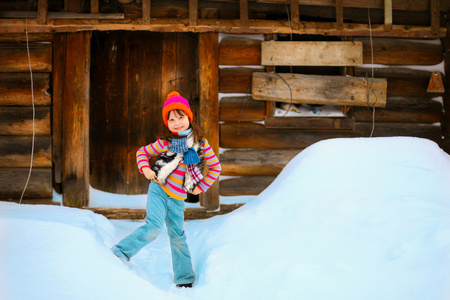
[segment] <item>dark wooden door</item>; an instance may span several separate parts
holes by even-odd
[[[140,32],[117,32],[94,32],[92,39],[90,119],[90,185],[97,189],[118,194],[142,194],[147,192],[148,182],[139,172],[136,165],[135,154],[138,148],[155,141],[162,134],[164,124],[161,117],[162,105],[167,94],[176,89],[189,100],[194,109],[198,100],[197,73],[198,65],[197,52],[198,42],[195,36],[185,34]]]

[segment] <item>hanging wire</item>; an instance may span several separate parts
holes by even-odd
[[[369,100],[370,96],[370,92],[371,94],[372,92],[375,97],[375,101],[372,105],[373,112],[372,115],[372,128],[371,132],[370,137],[372,137],[374,132],[375,126],[375,105],[378,101],[377,96],[372,89],[372,87],[374,79],[374,63],[373,46],[372,31],[370,13],[370,5],[369,0],[367,0],[368,12],[369,35],[370,39],[371,51],[371,80],[369,84],[368,75],[366,74],[367,83],[366,92],[367,101],[367,105],[370,106]]]
[[[34,154],[35,142],[35,110],[34,89],[33,76],[31,62],[29,46],[28,25],[29,2],[28,2],[26,18],[26,23],[25,32],[26,36],[27,54],[28,59],[29,67],[31,81],[31,85],[32,107],[33,115],[32,138],[32,142],[31,153],[30,166],[28,176],[22,193],[19,202],[19,204],[21,204],[26,190],[29,183],[32,171],[33,165]]]

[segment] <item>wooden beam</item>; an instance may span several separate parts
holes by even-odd
[[[276,178],[276,176],[244,176],[241,177],[225,179],[221,181],[220,192],[220,196],[230,196],[253,195],[258,195],[268,187]]]
[[[223,168],[222,175],[235,176],[262,175],[278,175],[289,161],[302,151],[298,149],[252,149],[250,150],[228,150],[220,155],[220,160]]]
[[[283,149],[303,149],[319,141],[334,138],[344,138],[367,137],[371,134],[372,128],[372,122],[360,122],[355,124],[355,130],[338,130],[328,131],[324,130],[284,129],[268,129],[262,124],[246,122],[237,123],[227,122],[220,124],[220,145],[222,148]],[[442,132],[441,127],[433,124],[393,123],[376,123],[374,136],[378,137],[399,136],[409,136],[427,138],[438,143],[442,143]]]
[[[294,30],[298,30],[300,25],[299,3],[299,0],[291,0],[290,3],[291,17],[290,15],[291,27]]]
[[[66,64],[67,34],[54,34],[53,45],[55,50],[53,52],[53,70],[52,103],[52,150],[53,172],[53,181],[57,184],[59,189],[61,189],[60,185],[62,182],[62,163],[63,159],[62,150],[63,124],[63,104],[64,82],[64,77]]]
[[[444,58],[444,53],[440,44],[433,44],[417,41],[397,39],[375,38],[372,40],[373,44],[373,60],[374,64],[397,65],[433,65],[441,63]],[[358,39],[363,42],[363,62],[370,64],[372,55],[371,50],[371,41],[367,38]]]
[[[204,131],[204,134],[216,155],[218,155],[219,151],[219,103],[218,99],[219,87],[219,72],[218,67],[219,55],[218,34],[214,33],[203,33],[199,35],[199,64],[200,68],[199,73],[199,106],[200,118],[199,123]],[[207,192],[200,197],[201,205],[208,210],[216,210],[219,206],[219,183],[217,179],[216,182],[209,188]]]
[[[189,25],[192,26],[197,26],[198,22],[198,0],[189,0]]]
[[[248,94],[251,93],[252,74],[255,72],[260,72],[264,70],[263,68],[247,68],[240,67],[236,68],[224,68],[220,69],[220,81],[219,93],[244,93]]]
[[[265,128],[284,129],[298,129],[321,130],[353,130],[355,126],[355,121],[353,118],[335,117],[272,117],[265,117]]]
[[[358,66],[363,64],[363,46],[362,42],[289,42],[268,41],[261,44],[261,64],[268,66],[293,66],[297,65],[306,66]]]
[[[236,37],[226,37],[221,40],[220,44],[219,53],[219,64],[222,65],[261,65],[261,41],[253,39]]]
[[[38,0],[38,24],[45,24],[47,23],[48,5],[48,0]]]
[[[344,22],[343,15],[343,0],[336,0],[336,28],[339,29],[343,29]]]
[[[392,30],[392,24],[393,26],[392,19],[392,0],[384,0],[384,20],[385,30],[388,31]]]
[[[291,103],[324,104],[358,106],[369,106],[384,107],[386,103],[387,80],[379,78],[373,79],[368,82],[363,78],[336,76],[307,75],[286,73],[285,74],[257,72],[253,74],[252,89],[252,96],[255,100],[272,101]]]
[[[62,180],[63,198],[63,205],[75,207],[84,207],[88,205],[89,201],[89,114],[90,60],[90,32],[82,32],[80,33],[72,33],[67,35],[67,44],[65,66],[63,100],[63,138],[62,142],[63,156]]]
[[[22,73],[0,73],[0,106],[32,106],[31,87],[31,83],[30,74],[24,72]],[[52,100],[50,94],[48,93],[50,78],[49,73],[34,73],[33,76],[34,98],[35,105],[39,106],[42,105],[51,105]]]
[[[99,13],[99,0],[90,0],[90,12],[91,14],[95,14]]]
[[[46,15],[47,20],[46,23],[50,23],[55,20],[68,20],[66,21],[75,20],[92,20],[92,21],[101,19],[108,20],[117,20],[124,19],[124,13],[88,13],[66,12],[48,12]],[[14,11],[9,11],[5,12],[0,12],[0,18],[15,19],[38,18],[38,12]],[[40,22],[36,21],[38,24]],[[29,23],[31,20],[28,20]]]
[[[142,3],[142,24],[149,24],[152,22],[150,21],[151,15],[151,0],[143,0]]]
[[[263,121],[265,117],[265,103],[261,101],[257,101],[253,100],[250,96],[243,96],[241,97],[224,97],[220,99],[219,108],[219,117],[220,121]]]
[[[87,208],[95,213],[100,214],[104,216],[109,219],[119,219],[138,220],[143,220],[146,216],[146,209],[140,209],[118,208]],[[244,205],[245,204],[240,203],[235,204],[220,205],[220,209],[215,211],[209,211],[204,208],[186,208],[184,214],[184,220],[206,219],[217,215],[221,215],[226,214]]]
[[[431,32],[435,34],[436,34],[439,32],[440,28],[440,0],[430,0],[431,5],[430,3],[431,17]]]
[[[247,27],[249,26],[249,22],[248,5],[248,0],[240,0],[240,25],[243,27]]]
[[[290,28],[288,21],[261,20],[249,20],[249,27],[242,27],[239,20],[198,19],[198,26],[189,26],[189,19],[163,18],[154,20],[151,24],[143,24],[141,20],[125,19],[112,22],[99,22],[93,19],[79,20],[55,20],[49,19],[46,25],[40,25],[34,20],[28,20],[28,29],[30,33],[51,33],[64,32],[93,31],[97,30],[102,31],[121,30],[167,32],[216,32],[242,34],[273,33],[283,33],[323,35],[344,36],[369,36],[370,32],[368,24],[348,23],[343,30],[336,29],[336,22],[302,22],[302,27],[297,30]],[[416,38],[434,38],[445,37],[447,30],[445,27],[441,27],[438,33],[432,33],[429,26],[393,25],[392,31],[386,31],[383,24],[372,24],[371,32],[372,36]],[[27,26],[25,20],[17,19],[0,19],[0,34],[5,33],[15,33],[24,31]]]

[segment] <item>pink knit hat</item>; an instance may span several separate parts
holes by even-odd
[[[191,122],[193,119],[193,114],[191,110],[188,102],[185,98],[181,97],[179,93],[175,91],[173,91],[167,95],[167,99],[164,104],[163,106],[162,115],[164,122],[166,126],[168,125],[167,116],[169,112],[176,109],[182,110],[189,118]]]

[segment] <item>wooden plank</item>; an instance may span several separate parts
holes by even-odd
[[[302,150],[296,149],[252,149],[248,150],[227,150],[220,155],[220,160],[223,168],[222,173],[224,175],[234,176],[259,175],[278,175],[289,161],[298,154]]]
[[[0,199],[5,200],[19,200],[25,186],[29,172],[29,168],[0,168]],[[25,193],[24,194],[24,198],[52,198],[52,172],[51,168],[33,168],[29,182]]]
[[[65,57],[67,45],[66,34],[55,34],[53,42],[54,47],[53,56],[53,72],[52,99],[53,97],[52,106],[52,150],[53,172],[53,178],[56,190],[61,190],[62,176],[62,137],[63,127],[62,116],[63,112],[62,107],[63,100],[65,65]]]
[[[399,65],[433,65],[441,63],[444,57],[443,56],[442,46],[439,44],[433,44],[416,41],[395,39],[373,38],[373,56],[374,64]],[[371,56],[371,50],[370,39],[362,38],[360,39],[363,43],[363,63],[368,64],[372,63]]]
[[[33,135],[33,111],[31,107],[0,107],[0,135]],[[48,106],[39,106],[35,108],[35,118],[34,125],[35,135],[39,136],[51,134],[50,107]]]
[[[189,0],[189,25],[192,26],[196,26],[198,23],[198,0]]]
[[[199,85],[200,89],[199,96],[199,113],[200,117],[199,124],[204,131],[204,134],[212,148],[214,152],[218,155],[219,151],[219,139],[218,135],[219,129],[219,103],[218,99],[219,87],[219,72],[218,68],[219,54],[218,35],[215,33],[203,33],[199,35]],[[200,202],[207,210],[214,210],[219,208],[219,183],[217,179],[216,182],[209,188],[207,192],[201,195]]]
[[[219,71],[220,76],[219,85],[219,93],[243,93],[250,94],[252,86],[252,74],[255,72],[260,72],[264,70],[264,68],[245,68],[240,67],[236,68],[221,68]]]
[[[339,29],[343,29],[344,22],[343,15],[343,0],[336,0],[336,28]]]
[[[375,115],[375,122],[386,122],[417,123],[426,123],[431,124],[439,122],[443,116],[443,108],[441,103],[427,98],[401,97],[389,97],[387,100],[387,104],[385,108],[377,109]],[[371,122],[373,117],[373,113],[371,109],[360,107],[353,107],[353,116],[357,122]]]
[[[299,0],[291,0],[290,3],[291,16],[290,17],[291,28],[294,30],[298,30],[300,25],[299,3]]]
[[[129,69],[125,71],[128,72],[128,88],[126,102],[127,107],[125,113],[128,120],[128,124],[110,126],[110,140],[113,145],[120,141],[114,135],[113,126],[121,130],[126,130],[123,134],[128,137],[127,146],[123,148],[116,146],[124,157],[126,157],[124,169],[113,167],[108,167],[103,163],[104,166],[114,172],[118,178],[113,178],[108,187],[109,190],[114,189],[114,181],[118,185],[125,185],[127,194],[144,194],[148,192],[148,187],[149,181],[141,174],[137,168],[135,152],[141,147],[157,140],[157,138],[162,136],[165,126],[161,118],[162,106],[161,98],[164,96],[161,90],[163,77],[162,72],[167,69],[163,52],[163,43],[165,43],[166,34],[155,33],[151,32],[140,32],[142,33],[130,34],[131,40],[129,46]],[[116,104],[120,107],[122,101],[119,97]],[[109,155],[114,156],[114,151],[110,151]],[[114,122],[120,122],[120,118],[116,118]],[[116,116],[120,116],[120,112],[116,112]],[[109,106],[108,102],[104,102],[104,105]],[[120,177],[125,175],[125,179]],[[100,178],[103,175],[99,173]],[[118,41],[123,40],[119,38]],[[174,65],[171,66],[175,69]]]
[[[0,43],[0,72],[29,72],[29,65],[26,44],[22,43],[18,44],[14,43]],[[46,44],[30,43],[29,46],[31,65],[33,72],[52,72],[52,44]]]
[[[248,4],[248,0],[241,0],[239,1],[240,5],[240,25],[243,27],[248,27],[249,23],[249,19]]]
[[[48,5],[48,0],[38,0],[38,15],[37,20],[38,18],[38,24],[45,24],[47,23]]]
[[[31,78],[29,73],[0,73],[0,106],[32,106],[31,83]],[[51,105],[51,96],[48,91],[50,79],[49,73],[33,73],[33,79],[34,101],[36,106],[45,105]]]
[[[265,117],[265,103],[261,101],[256,101],[249,97],[224,97],[220,99],[219,108],[219,121],[263,121]]]
[[[261,40],[237,37],[227,37],[222,39],[220,44],[219,51],[219,65],[261,65]]]
[[[109,219],[119,219],[138,220],[143,220],[146,216],[146,209],[140,209],[118,208],[87,208],[95,213],[100,214],[104,216]],[[244,205],[240,203],[226,205],[224,204],[220,205],[220,209],[213,211],[209,211],[205,208],[186,208],[184,214],[184,219],[187,220],[204,219],[212,217],[217,215],[221,215],[226,214]]]
[[[393,26],[392,19],[392,0],[384,0],[384,20],[385,30],[389,31],[390,30],[392,29],[392,24]]]
[[[293,66],[297,65],[304,66],[359,66],[363,64],[363,44],[359,42],[287,42],[269,41],[261,43],[261,64],[267,66],[271,65],[276,66]]]
[[[285,102],[290,103],[327,104],[335,105],[366,106],[384,107],[386,104],[386,97],[387,83],[385,79],[375,78],[371,84],[367,88],[367,81],[363,78],[339,76],[323,76],[313,75],[266,73],[258,72],[253,74],[252,89],[252,97],[256,100]]]
[[[31,162],[31,157],[32,137],[28,136],[0,136],[0,167],[29,167]],[[45,136],[43,137],[35,137],[35,141],[33,159],[33,167],[45,167],[52,168],[52,145],[50,136]]]
[[[355,121],[353,118],[333,117],[292,117],[266,117],[265,122],[265,127],[268,128],[300,129],[321,130],[353,130],[355,126]]]
[[[233,178],[221,180],[220,191],[220,196],[230,196],[253,195],[258,195],[268,187],[276,178],[276,176],[245,176],[241,177]]]
[[[67,35],[67,44],[65,66],[63,100],[63,138],[62,142],[63,156],[62,180],[63,198],[63,205],[75,207],[83,207],[88,205],[89,201],[89,102],[90,70],[90,32],[81,32],[79,33],[72,33]]]

